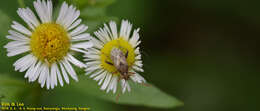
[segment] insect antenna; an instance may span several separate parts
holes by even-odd
[[[128,49],[125,55],[126,59],[128,56]]]

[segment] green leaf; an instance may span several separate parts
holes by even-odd
[[[23,92],[26,87],[25,82],[19,79],[13,78],[6,75],[0,74],[0,97],[1,101],[8,102],[12,102],[22,100],[22,97],[19,95],[23,93]]]
[[[88,6],[90,7],[87,7],[81,10],[81,16],[87,18],[96,18],[105,16],[105,10],[107,9],[100,7]]]
[[[73,87],[69,87],[65,86],[64,88],[58,88],[53,91],[46,91],[43,93],[43,97],[41,102],[41,106],[49,106],[68,107],[82,107],[89,108],[94,111],[108,111],[109,108],[109,111],[117,111],[119,110],[116,104],[111,103],[98,99],[97,98],[87,94]]]
[[[84,23],[89,26],[88,32],[92,33],[98,29],[98,27],[102,26],[103,24],[112,20],[118,21],[117,20],[119,19],[116,17],[111,17],[106,15],[107,6],[113,3],[116,0],[76,0],[75,3],[75,4],[80,6],[81,14],[81,16],[84,20],[83,24]]]
[[[80,91],[85,94],[87,95],[96,97],[104,100],[113,102],[118,104],[122,104],[135,105],[152,107],[163,108],[171,108],[183,105],[183,103],[174,97],[167,94],[156,87],[152,85],[150,86],[146,86],[138,84],[135,84],[130,82],[131,88],[132,89],[130,93],[121,94],[118,101],[116,100],[117,94],[109,93],[108,94],[104,91],[101,91],[99,87],[95,81],[84,75],[79,76],[80,79],[78,83],[73,83],[65,88],[63,89],[70,89],[76,91]],[[121,92],[120,91],[119,89],[117,93]]]
[[[15,78],[10,77],[15,75],[13,74],[17,74],[12,66],[13,62],[17,59],[15,58],[10,58],[6,56],[7,53],[3,46],[7,44],[8,41],[5,36],[8,34],[8,29],[10,29],[11,21],[10,16],[14,16],[15,13],[16,15],[16,6],[11,6],[14,4],[10,4],[10,7],[8,8],[12,8],[11,10],[5,9],[8,7],[3,7],[0,5],[1,6],[0,11],[0,25],[1,23],[0,32],[0,59],[1,57],[0,66],[0,101],[8,102],[19,101],[23,100],[23,96],[21,96],[25,90],[26,86],[24,81],[16,78]],[[16,0],[13,0],[7,1],[11,3]],[[8,76],[6,75],[4,74],[8,74]]]
[[[117,21],[118,21],[118,18],[114,17],[99,17],[101,18],[92,19],[88,19],[84,22],[83,23],[87,25],[89,27],[87,31],[90,33],[92,33],[98,29],[99,27],[103,27],[103,24],[108,22],[112,20]]]
[[[13,61],[14,63],[15,58],[10,58],[6,56],[7,54],[6,49],[2,47],[7,44],[9,40],[5,38],[8,33],[8,29],[10,29],[11,22],[10,18],[7,14],[0,10],[0,25],[1,23],[0,32],[0,59],[1,57],[0,66],[0,72],[3,73],[14,73],[14,72],[12,65]]]
[[[18,4],[18,0],[3,0],[5,1],[1,1],[0,6],[0,10],[6,13],[9,17],[14,18],[18,17],[17,16],[16,11],[19,5]]]
[[[74,0],[71,2],[77,3],[75,4],[79,5],[80,8],[85,7],[91,6],[100,7],[106,7],[110,5],[116,1],[117,0]]]

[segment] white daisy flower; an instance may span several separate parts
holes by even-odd
[[[97,81],[100,86],[101,84],[101,90],[106,90],[106,92],[113,91],[114,94],[117,89],[117,85],[120,80],[121,82],[121,86],[123,94],[127,89],[129,93],[131,91],[128,79],[134,82],[141,83],[146,83],[145,79],[137,72],[143,72],[142,66],[143,66],[139,49],[138,45],[142,42],[139,41],[139,29],[134,30],[130,38],[132,26],[127,20],[123,20],[121,26],[120,33],[117,32],[117,24],[113,21],[110,22],[109,25],[104,24],[104,28],[100,28],[99,30],[94,33],[96,37],[91,39],[92,43],[94,44],[92,48],[89,48],[87,53],[84,55],[87,67],[86,70],[86,75],[91,74],[90,77]]]
[[[28,78],[30,83],[37,80],[43,88],[46,84],[47,89],[52,89],[59,84],[62,86],[64,85],[63,78],[68,85],[69,83],[69,76],[71,76],[74,80],[79,81],[76,74],[71,64],[83,68],[87,66],[80,61],[73,57],[74,52],[80,52],[85,53],[84,49],[90,48],[93,44],[89,40],[91,35],[85,32],[88,27],[82,24],[80,25],[82,19],[78,19],[80,12],[75,7],[64,2],[62,5],[57,19],[53,21],[53,8],[51,0],[38,0],[33,2],[34,7],[37,13],[38,17],[36,16],[30,8],[19,8],[17,12],[18,14],[25,22],[29,26],[28,28],[13,20],[13,24],[10,26],[14,29],[9,30],[9,34],[6,38],[13,40],[4,46],[7,50],[8,53],[7,56],[15,56],[21,54],[25,54],[25,56],[21,58],[14,63],[15,70],[22,72],[26,71],[25,78]]]

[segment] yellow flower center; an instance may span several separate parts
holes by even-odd
[[[42,61],[46,62],[49,64],[51,64],[62,59],[63,59],[64,56],[66,56],[69,50],[71,44],[70,43],[70,38],[67,33],[65,29],[60,25],[55,23],[46,23],[39,25],[32,34],[30,43],[30,47],[32,51],[32,52],[36,57]]]
[[[108,64],[107,62],[113,63],[112,59],[111,61],[110,53],[112,49],[113,48],[115,47],[120,49],[125,55],[128,50],[127,62],[130,69],[133,65],[135,61],[135,56],[136,56],[134,52],[134,48],[132,46],[128,41],[124,40],[124,38],[120,37],[120,38],[113,40],[105,44],[103,48],[101,50],[101,56],[100,54],[101,60],[101,67],[102,67],[109,72],[110,72],[114,74],[119,74],[119,73],[114,65]]]

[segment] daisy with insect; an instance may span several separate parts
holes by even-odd
[[[71,64],[83,68],[87,66],[72,55],[76,52],[86,53],[85,49],[92,47],[92,43],[89,41],[90,35],[84,32],[89,28],[85,25],[81,24],[81,19],[78,18],[81,12],[71,5],[69,6],[65,1],[62,5],[58,16],[56,20],[53,20],[53,8],[51,0],[36,0],[33,4],[38,16],[36,16],[30,8],[19,8],[17,12],[19,16],[23,19],[28,26],[28,28],[13,20],[12,28],[9,32],[8,39],[12,40],[8,44],[4,46],[7,50],[8,53],[7,56],[14,56],[24,54],[25,56],[19,59],[13,64],[16,70],[22,72],[26,71],[25,76],[31,82],[38,80],[42,87],[46,86],[47,89],[52,89],[59,84],[62,86],[64,85],[63,78],[69,85],[69,76],[71,76],[74,80],[78,81],[77,75]]]
[[[93,42],[93,47],[86,50],[89,51],[84,55],[87,67],[86,70],[86,75],[90,74],[90,78],[92,78],[97,81],[100,86],[101,84],[101,90],[106,90],[106,92],[113,91],[114,94],[117,89],[118,82],[122,83],[121,84],[122,91],[124,94],[126,90],[130,92],[131,90],[130,86],[128,82],[131,80],[134,82],[140,83],[142,84],[146,82],[145,79],[137,72],[143,72],[142,66],[143,66],[139,49],[138,45],[141,43],[139,39],[139,29],[134,30],[131,35],[132,25],[127,21],[123,19],[121,26],[120,33],[118,33],[116,22],[112,21],[108,25],[104,23],[104,28],[100,28],[99,30],[94,33],[96,37],[91,39],[92,44]]]

